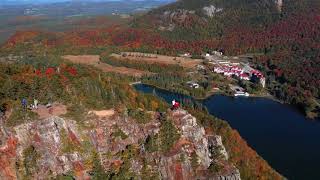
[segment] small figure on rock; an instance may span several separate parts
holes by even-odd
[[[178,102],[174,99],[172,102],[172,109],[171,107],[172,110],[176,110],[180,108],[180,103]]]
[[[24,110],[28,109],[27,108],[27,101],[24,97],[21,102],[23,109]]]
[[[34,108],[37,109],[38,109],[38,104],[40,102],[36,99],[34,99]]]

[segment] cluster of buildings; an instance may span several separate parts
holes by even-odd
[[[233,76],[233,75],[238,77],[242,80],[248,80],[249,82],[250,78],[248,74],[243,71],[245,70],[241,68],[238,66],[217,66],[219,67],[214,67],[214,70],[213,70],[215,73],[222,74],[225,76],[229,77]]]
[[[219,51],[212,51],[211,54],[207,53],[203,54],[203,58],[207,60],[207,63],[213,65],[214,68],[211,70],[215,73],[221,74],[227,77],[236,77],[240,79],[241,80],[250,81],[254,82],[261,83],[262,87],[265,87],[266,80],[263,74],[259,71],[251,67],[250,66],[248,62],[241,60],[240,61],[238,56],[232,57],[224,56],[223,52]],[[240,90],[237,88],[234,89],[235,92],[235,96],[249,96],[249,94],[243,90]],[[193,81],[190,81],[185,84],[188,86],[195,89],[199,88],[200,86],[199,84]],[[189,53],[185,53],[180,55],[182,57],[189,57],[192,55]],[[203,69],[207,69],[202,65],[198,65],[197,67],[198,71]]]
[[[264,78],[264,76],[260,71],[256,70],[251,70],[251,74],[259,78],[259,79]]]
[[[247,81],[251,80],[255,80],[260,82],[264,88],[265,86],[265,78],[263,74],[259,71],[250,67],[248,63],[244,63],[239,61],[230,61],[230,59],[227,59],[223,57],[223,53],[217,51],[213,51],[213,55],[209,54],[206,54],[205,57],[209,62],[209,63],[214,65],[214,67],[213,72],[221,74],[228,77],[235,76],[242,80],[247,80]],[[233,58],[236,59],[238,58]]]
[[[265,78],[263,74],[261,72],[250,67],[245,67],[241,68],[240,66],[228,65],[224,65],[222,66],[218,66],[214,67],[213,72],[220,74],[224,74],[223,75],[228,77],[235,76],[242,80],[250,81],[251,80],[254,78],[256,78],[260,82],[263,87],[265,87]]]
[[[37,8],[28,8],[24,10],[24,15],[33,15],[37,14],[38,11],[39,13],[39,9]]]

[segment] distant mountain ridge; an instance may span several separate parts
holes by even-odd
[[[31,0],[33,1],[27,0],[2,0],[0,3],[0,5],[17,5],[32,4],[37,4],[50,3],[65,2],[69,0],[53,0],[55,1],[47,0]]]
[[[279,7],[279,3],[272,0],[242,1],[230,0],[232,1],[216,0],[183,0],[170,4],[151,11],[144,17],[142,19],[148,18],[151,20],[146,22],[153,22],[153,27],[163,31],[164,30],[168,30],[172,32],[178,32],[183,35],[177,37],[180,39],[189,39],[188,34],[192,33],[194,38],[221,37],[225,32],[229,28],[237,26],[247,26],[262,27],[275,21],[280,15],[283,3]]]
[[[261,30],[280,20],[282,20],[294,14],[303,14],[320,8],[320,1],[310,0],[305,1],[295,0],[291,1],[275,0],[248,0],[244,1],[234,0],[181,0],[153,10],[139,20],[138,20],[140,27],[151,27],[161,31],[171,31],[165,35],[167,35],[171,38],[175,38],[170,35],[174,34],[178,40],[184,39],[185,40],[222,37],[230,29],[241,27],[253,28],[257,28]],[[193,34],[193,36],[188,36],[189,34]]]
[[[0,6],[7,5],[18,5],[35,4],[49,4],[53,3],[70,2],[119,2],[124,1],[125,3],[125,0],[3,0],[1,1],[0,2]],[[156,1],[163,2],[165,3],[174,2],[174,0],[153,0]],[[145,0],[128,0],[131,1],[147,1]]]

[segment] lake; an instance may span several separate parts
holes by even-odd
[[[270,99],[262,98],[229,97],[220,95],[214,95],[200,102],[207,107],[208,111],[213,115],[228,122],[233,128],[238,130],[241,135],[248,143],[261,156],[275,169],[280,173],[289,179],[296,179],[300,180],[311,179],[320,179],[320,172],[318,172],[320,165],[320,122],[314,121],[308,119],[294,107],[276,102]],[[173,99],[180,100],[193,98],[186,96],[159,89],[147,85],[139,84],[135,86],[136,90],[146,93],[152,93],[162,98],[170,104]]]

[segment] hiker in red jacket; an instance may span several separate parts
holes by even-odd
[[[175,110],[176,110],[180,108],[180,103],[175,100],[173,100],[172,103],[172,108],[170,109]]]

